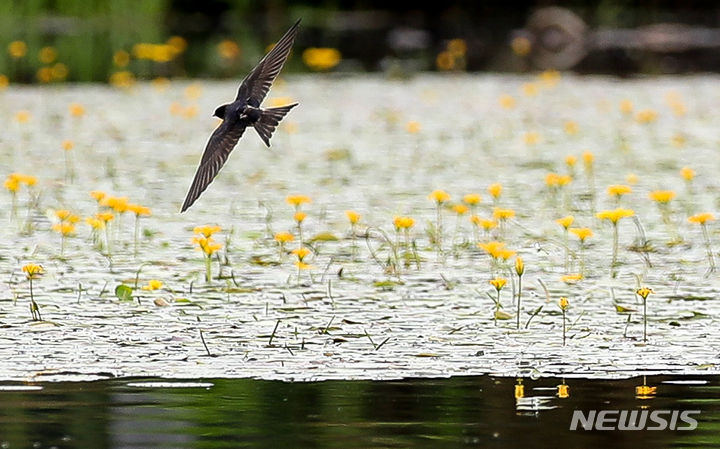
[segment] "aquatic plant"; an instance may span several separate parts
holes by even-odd
[[[211,265],[212,255],[221,249],[223,245],[214,241],[212,236],[221,230],[220,226],[210,225],[196,226],[193,231],[194,233],[199,235],[192,237],[191,242],[198,246],[196,249],[203,252],[205,263],[205,276],[206,282],[210,283],[212,279]]]
[[[618,184],[616,185],[611,185],[607,187],[607,192],[609,196],[614,197],[616,204],[619,204],[622,197],[632,192],[632,188],[627,185]]]
[[[72,159],[72,151],[74,147],[74,141],[67,139],[61,143],[61,147],[63,151],[64,155],[65,165],[65,178],[66,182],[74,182],[75,174],[74,167]]]
[[[55,217],[61,221],[52,225],[52,229],[61,235],[61,258],[64,254],[65,246],[67,237],[74,235],[76,230],[76,224],[80,218],[76,215],[65,209],[55,211]]]
[[[647,299],[649,295],[654,293],[654,291],[647,287],[643,287],[637,290],[636,289],[636,294],[642,298],[643,304],[643,341],[646,342],[647,340]]]
[[[569,307],[569,302],[566,297],[561,297],[558,303],[562,313],[562,345],[565,346],[566,342],[566,313]]]
[[[278,243],[278,247],[280,252],[280,259],[282,260],[285,255],[286,251],[285,244],[294,241],[294,234],[287,232],[279,232],[274,235],[274,240]]]
[[[613,210],[604,210],[597,213],[596,217],[602,220],[606,220],[610,221],[613,227],[613,236],[611,270],[611,275],[614,279],[616,273],[615,269],[617,264],[619,234],[618,227],[618,222],[623,218],[630,217],[634,215],[633,209],[617,208]]]
[[[312,270],[313,266],[305,262],[306,257],[312,253],[307,247],[302,246],[294,249],[290,252],[298,258],[295,264],[297,268],[297,281],[299,284],[301,277],[301,272],[304,270]]]
[[[709,272],[713,272],[715,269],[715,264],[714,257],[711,245],[710,237],[707,228],[707,222],[716,220],[712,213],[700,213],[692,216],[688,218],[688,222],[699,224],[702,230],[704,242],[706,249],[708,259],[709,267]]]
[[[593,236],[593,231],[589,228],[569,228],[568,231],[576,236],[579,240],[580,269],[580,274],[584,276],[585,274],[585,260],[584,256],[585,250],[585,240]]]
[[[304,244],[303,229],[302,225],[304,221],[307,216],[307,214],[301,211],[302,204],[308,204],[312,202],[311,197],[304,195],[297,195],[288,195],[286,198],[286,203],[292,206],[295,211],[293,217],[294,220],[298,229],[299,243],[300,248]]]
[[[564,261],[565,271],[569,270],[569,252],[568,231],[569,227],[573,224],[574,220],[574,216],[570,215],[554,220],[559,225],[563,228],[563,235],[564,257]]]
[[[500,294],[501,290],[502,290],[508,281],[504,278],[494,278],[488,282],[496,289],[497,295],[493,300],[495,304],[495,308],[493,316],[494,318],[494,325],[497,326],[497,319],[506,319],[509,317],[505,314],[501,313],[501,309]]]
[[[443,234],[442,219],[442,206],[451,199],[450,195],[443,190],[433,190],[428,196],[429,199],[435,202],[436,210],[436,222],[434,236],[435,243],[438,255],[442,252],[442,238]]]
[[[491,230],[497,226],[497,222],[494,220],[483,218],[476,215],[471,215],[470,220],[473,225],[473,230],[475,243],[478,243],[477,229],[481,227],[483,230],[484,237],[489,237],[490,230]]]
[[[503,186],[499,183],[493,183],[488,186],[487,190],[493,199],[493,204],[496,206],[502,194],[503,188]]]
[[[151,216],[151,208],[137,204],[127,204],[127,210],[135,214],[134,236],[133,243],[134,252],[134,256],[137,257],[138,250],[139,232],[140,227],[139,226],[141,216]]]
[[[27,264],[22,267],[22,271],[26,274],[26,277],[29,282],[30,298],[30,308],[31,314],[33,321],[41,321],[42,317],[40,313],[40,309],[34,299],[33,286],[33,280],[39,278],[44,272],[43,267],[38,264]]]
[[[675,243],[681,241],[681,240],[674,223],[672,219],[672,211],[670,207],[670,202],[675,198],[676,194],[673,190],[656,190],[649,193],[649,198],[657,204],[661,214],[663,223],[668,227],[668,231],[671,235],[672,239],[671,243]]]
[[[515,261],[515,271],[518,277],[518,287],[517,302],[516,325],[516,329],[519,330],[520,322],[521,307],[522,295],[522,281],[523,275],[525,271],[525,265],[523,260],[519,255]]]

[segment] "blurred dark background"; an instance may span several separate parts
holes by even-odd
[[[68,81],[107,81],[123,87],[138,79],[185,77],[237,77],[251,67],[297,18],[303,18],[302,27],[287,71],[384,72],[392,76],[404,76],[420,71],[473,71],[518,72],[549,69],[570,70],[580,73],[604,73],[625,76],[640,73],[679,73],[720,70],[720,2],[700,1],[633,1],[611,0],[588,2],[516,1],[442,1],[418,8],[418,2],[365,0],[352,1],[228,0],[0,0],[0,73],[6,82],[49,83]]]

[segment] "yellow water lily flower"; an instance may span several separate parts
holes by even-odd
[[[506,285],[507,281],[506,279],[502,278],[496,278],[489,281],[489,283],[493,286],[499,291]]]
[[[605,219],[610,220],[615,225],[621,218],[630,217],[634,215],[634,211],[631,209],[618,208],[613,210],[604,210],[596,213],[596,217],[600,219]]]
[[[632,192],[632,187],[625,185],[610,185],[607,189],[608,195],[617,197],[618,198],[624,195],[628,194]]]
[[[474,193],[470,193],[463,196],[463,202],[471,206],[474,206],[478,204],[482,201],[482,197],[478,194]]]
[[[347,218],[349,222],[353,225],[357,224],[360,221],[361,215],[357,212],[353,210],[346,210],[345,213]]]
[[[151,291],[157,290],[163,287],[163,281],[153,279],[148,281],[146,285],[142,287],[142,290]]]
[[[133,213],[138,216],[144,215],[148,216],[151,215],[151,211],[148,207],[136,204],[128,204],[127,206],[127,210]]]
[[[693,180],[695,176],[695,172],[692,168],[688,167],[683,167],[680,171],[680,173],[682,177],[685,181],[691,181]]]
[[[404,229],[408,229],[414,226],[415,221],[413,218],[405,216],[396,216],[393,220],[394,225],[397,230]]]
[[[501,256],[503,249],[504,251],[505,244],[504,242],[496,241],[491,241],[487,242],[481,242],[476,245],[485,251],[492,257],[496,259]]]
[[[199,246],[195,249],[202,251],[208,257],[218,251],[222,248],[222,244],[213,241],[212,237],[194,236],[191,241]]]
[[[569,302],[566,297],[561,297],[559,300],[559,305],[562,310],[565,311],[567,310],[569,306]]]
[[[296,255],[300,263],[301,262],[312,252],[307,248],[305,247],[300,247],[295,249],[294,249],[290,252],[295,255]]]
[[[443,190],[433,190],[427,198],[433,200],[440,204],[450,200],[450,198],[451,198],[449,194]]]
[[[463,215],[468,212],[469,208],[465,204],[459,203],[458,204],[454,204],[452,207],[453,212],[454,212],[459,215]]]
[[[668,203],[675,198],[676,194],[673,190],[657,190],[649,193],[649,198],[654,201],[658,203],[664,203],[664,204]]]
[[[704,224],[709,221],[714,221],[715,219],[714,214],[710,213],[705,212],[707,213],[702,213],[696,214],[688,218],[688,221],[692,223]]]
[[[568,231],[573,234],[582,242],[583,242],[588,238],[594,236],[593,231],[589,228],[569,228]]]
[[[560,225],[567,230],[570,227],[574,221],[574,216],[570,215],[563,217],[555,220],[556,223]]]
[[[277,242],[281,243],[285,243],[290,242],[294,240],[294,235],[288,232],[280,232],[275,234],[274,238]]]
[[[493,209],[493,218],[497,220],[506,220],[514,217],[516,212],[512,209],[506,208],[499,208],[497,207]]]
[[[309,203],[313,202],[309,196],[303,195],[288,195],[286,198],[286,202],[290,205],[296,208],[297,208],[303,204]]]
[[[26,277],[29,279],[35,279],[42,275],[44,271],[42,266],[38,264],[27,264],[22,267],[22,271],[26,273]]]
[[[68,222],[60,222],[62,223],[53,224],[51,229],[59,233],[63,236],[67,236],[75,234],[75,229],[76,227],[74,223]]]
[[[486,231],[487,231],[497,226],[497,221],[480,217],[476,215],[470,216],[470,220],[475,226],[482,227]]]

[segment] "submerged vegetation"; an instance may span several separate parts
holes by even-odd
[[[0,293],[0,318],[9,337],[22,342],[28,326],[60,340],[80,325],[99,351],[107,355],[117,338],[93,326],[98,319],[127,337],[171,334],[156,363],[181,353],[230,360],[207,368],[216,373],[237,375],[241,363],[247,375],[288,378],[316,363],[326,364],[329,377],[355,377],[389,363],[380,376],[496,371],[511,375],[525,359],[539,372],[600,374],[649,369],[717,370],[716,361],[683,349],[717,316],[714,217],[717,183],[710,169],[697,161],[714,153],[711,100],[717,89],[710,83],[679,84],[670,80],[622,82],[564,77],[555,72],[530,79],[423,77],[398,85],[377,79],[295,79],[279,81],[278,92],[310,104],[279,129],[269,152],[251,135],[195,207],[182,216],[177,212],[204,137],[217,122],[197,111],[211,111],[228,86],[211,83],[141,83],[124,90],[75,87],[58,91],[10,87],[0,95],[0,105],[8,130],[0,145],[5,172],[0,266],[9,276]],[[441,98],[453,98],[451,110],[466,110],[462,118],[431,115]],[[158,365],[150,361],[147,367],[123,367],[122,372],[137,374]],[[367,368],[347,368],[346,357],[368,362]],[[38,348],[54,367],[68,363]],[[142,354],[142,346],[133,346],[117,357]],[[10,376],[24,372],[21,363],[0,374]],[[180,361],[171,368],[176,375],[189,371]],[[0,355],[24,359],[11,349],[3,348]],[[672,101],[664,104],[655,100],[668,91]],[[350,114],[338,114],[347,103],[355,105]],[[323,108],[312,104],[311,98],[323,98]],[[380,88],[390,96],[372,96]]]

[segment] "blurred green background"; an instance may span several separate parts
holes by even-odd
[[[136,80],[174,77],[237,78],[254,65],[264,53],[298,17],[304,22],[294,50],[298,56],[289,62],[287,71],[377,71],[401,75],[425,70],[518,72],[554,68],[586,73],[673,73],[720,70],[720,7],[716,1],[662,1],[640,2],[613,0],[590,2],[550,2],[448,1],[421,8],[417,2],[248,0],[0,0],[0,84],[100,81],[125,86]]]

